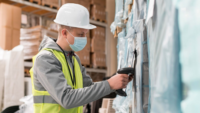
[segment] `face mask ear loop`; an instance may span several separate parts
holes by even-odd
[[[74,37],[70,32],[66,29],[70,34],[71,35]]]
[[[71,45],[68,41],[68,39],[66,39],[69,45]]]
[[[72,35],[75,40],[74,36],[66,29],[68,33],[70,33],[70,35]],[[67,41],[70,46],[71,45],[68,41],[68,38]]]

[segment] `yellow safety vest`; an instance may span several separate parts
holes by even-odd
[[[32,91],[34,99],[34,113],[83,113],[83,106],[75,107],[76,108],[66,109],[64,108],[55,101],[48,92],[49,91],[39,91],[35,89],[33,79],[34,81],[33,68],[31,68],[30,73],[32,81]],[[45,48],[42,50],[46,50],[52,52],[60,62],[62,66],[62,71],[64,75],[66,80],[67,80],[67,84],[69,85],[75,89],[83,88],[83,80],[82,75],[79,64],[74,56],[72,57],[74,62],[74,68],[76,81],[76,85],[74,87],[73,85],[70,76],[69,71],[67,67],[67,63],[66,61],[63,53],[59,51],[53,49]],[[37,55],[33,57],[33,67],[34,65],[35,59]],[[72,70],[69,65],[71,76],[72,74],[73,75]],[[72,76],[72,79],[74,79],[73,76]]]

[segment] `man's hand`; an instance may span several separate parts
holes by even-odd
[[[115,75],[109,79],[108,80],[109,83],[112,90],[123,89],[121,88],[126,88],[126,87],[130,80],[128,75],[126,74],[118,74],[116,75]]]

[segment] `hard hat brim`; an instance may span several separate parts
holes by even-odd
[[[58,22],[58,20],[57,22],[55,18],[54,22],[61,25],[72,27],[79,28],[88,29],[92,29],[96,28],[96,26],[91,24],[89,24],[85,26],[77,26],[68,24],[68,25],[63,24]]]

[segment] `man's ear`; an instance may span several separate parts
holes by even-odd
[[[66,39],[67,35],[67,30],[66,29],[62,29],[61,33],[62,37],[65,37]]]

